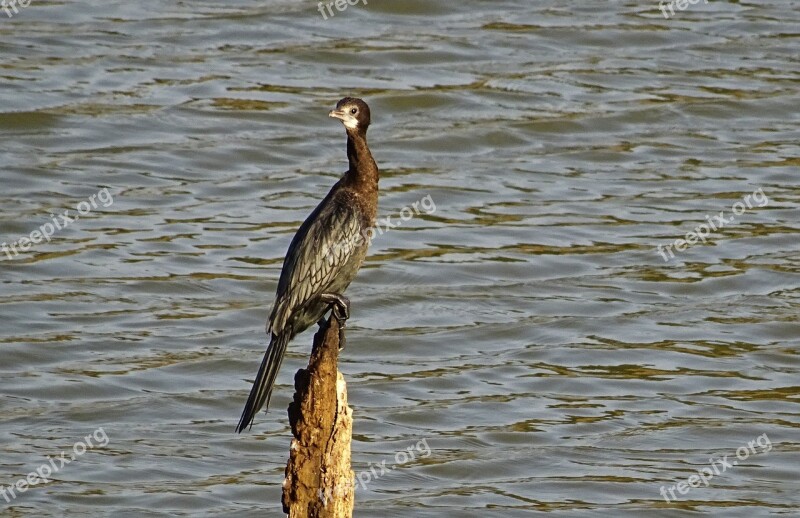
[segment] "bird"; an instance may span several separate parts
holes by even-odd
[[[294,337],[315,323],[320,323],[330,309],[339,323],[340,347],[344,347],[344,328],[350,315],[350,300],[343,294],[364,262],[377,217],[379,169],[368,146],[366,137],[371,118],[369,106],[360,98],[344,97],[328,115],[341,121],[346,131],[349,168],[301,225],[293,238],[285,256],[276,292],[275,302],[268,317],[267,330],[270,340],[236,429],[238,434],[252,425],[255,417],[262,407],[268,407],[274,385],[289,343]]]

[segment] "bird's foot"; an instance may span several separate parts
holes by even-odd
[[[339,351],[340,351],[344,350],[346,343],[346,338],[345,331],[346,323],[342,321],[339,327]]]
[[[323,303],[331,304],[332,313],[339,323],[339,348],[340,350],[344,349],[346,343],[345,332],[346,322],[350,317],[350,300],[346,297],[340,294],[332,293],[323,293],[320,298]]]
[[[350,300],[346,297],[342,295],[334,293],[323,293],[320,297],[320,299],[323,303],[330,304],[334,316],[341,322],[345,322],[350,316]]]

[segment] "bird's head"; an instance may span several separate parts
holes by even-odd
[[[367,104],[359,98],[345,97],[338,102],[335,109],[329,112],[329,116],[341,120],[345,127],[349,130],[357,130],[365,133],[370,123],[370,110]]]

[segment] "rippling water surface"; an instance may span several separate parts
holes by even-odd
[[[416,517],[549,516],[581,517],[798,516],[798,465],[800,461],[800,242],[799,5],[796,1],[700,2],[665,19],[655,1],[476,1],[369,0],[324,19],[313,1],[59,2],[33,0],[10,19],[0,10],[0,240],[28,250],[0,255],[0,486],[6,488],[94,432],[94,446],[51,476],[52,481],[0,502],[1,516],[280,516],[280,490],[290,438],[285,412],[294,372],[307,362],[311,332],[297,338],[283,367],[270,414],[260,414],[250,434],[232,433],[267,341],[263,332],[285,250],[298,225],[345,169],[344,132],[326,113],[343,95],[362,95],[372,106],[371,147],[382,169],[380,214],[398,219],[401,209],[428,196],[434,206],[375,239],[365,268],[348,291],[354,311],[342,364],[355,414],[354,469],[362,474],[385,460],[392,470],[358,488],[356,516]],[[78,217],[43,243],[20,242],[58,215]],[[720,472],[704,483],[688,477],[713,464]],[[698,227],[706,243],[674,243]]]

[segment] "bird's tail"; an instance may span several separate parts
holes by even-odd
[[[241,433],[246,428],[251,426],[255,416],[264,405],[268,407],[270,396],[288,344],[291,338],[289,333],[284,332],[277,335],[273,334],[271,340],[261,364],[237,427],[237,433]]]

